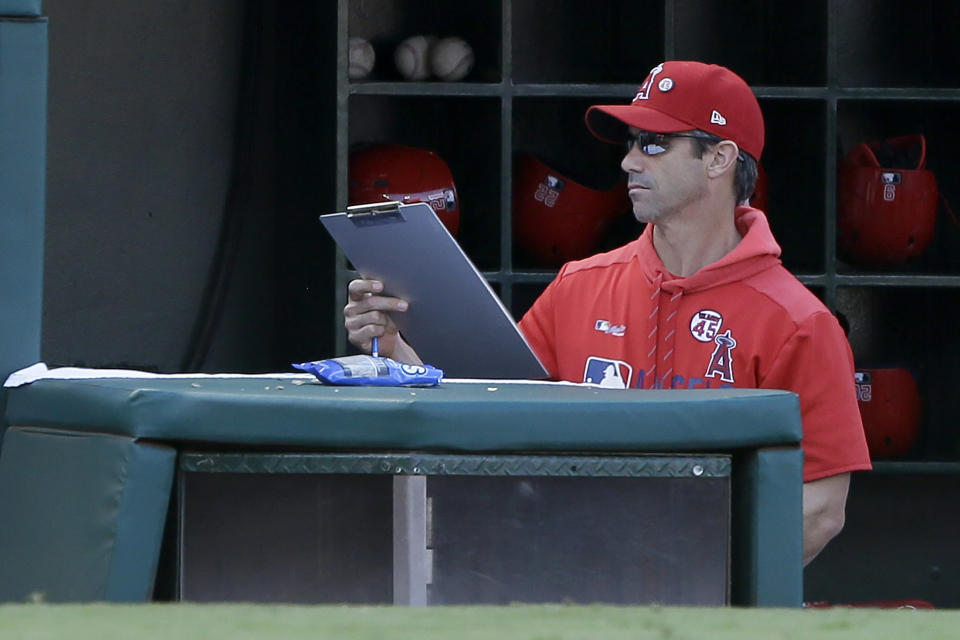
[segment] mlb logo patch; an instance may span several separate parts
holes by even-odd
[[[587,358],[584,375],[584,382],[596,384],[604,387],[625,389],[630,387],[632,379],[632,367],[626,362],[591,356]]]
[[[626,330],[626,325],[617,325],[605,320],[600,319],[595,322],[595,330],[606,334],[618,337],[623,337]]]

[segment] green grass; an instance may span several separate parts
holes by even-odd
[[[241,640],[256,638],[287,639],[387,640],[398,639],[434,640],[495,638],[499,640],[645,640],[649,639],[688,640],[898,639],[917,640],[954,639],[960,637],[960,611],[927,611],[848,609],[806,610],[709,608],[565,606],[561,605],[491,607],[441,607],[422,609],[394,607],[148,604],[144,605],[63,605],[31,604],[0,606],[0,638],[14,640],[41,640],[67,638],[74,640],[230,639]]]

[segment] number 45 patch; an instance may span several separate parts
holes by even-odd
[[[713,310],[702,310],[694,314],[690,322],[690,327],[691,335],[697,340],[705,343],[714,341],[719,332],[722,325],[723,319],[721,314]]]

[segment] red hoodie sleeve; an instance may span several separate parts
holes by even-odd
[[[849,344],[836,319],[828,312],[817,312],[808,317],[780,350],[769,370],[759,384],[762,388],[783,389],[795,392],[799,396],[803,426],[804,482],[852,471],[870,469],[871,464],[856,398],[853,357]]]
[[[554,319],[554,301],[560,278],[559,273],[524,315],[518,324],[536,354],[547,371],[551,379],[557,379],[556,330]]]

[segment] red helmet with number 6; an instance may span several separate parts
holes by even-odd
[[[916,383],[908,370],[900,368],[883,369],[860,369],[855,372],[859,406],[869,451],[873,460],[899,457],[909,453],[918,440],[922,413],[922,403]]]
[[[625,178],[610,190],[597,190],[584,186],[552,169],[530,154],[518,154],[513,185],[513,219],[514,237],[517,243],[539,266],[557,267],[568,261],[586,257],[595,251],[614,217],[627,211],[630,207]]]
[[[928,248],[933,235],[939,199],[939,193],[933,172],[925,169],[926,141],[922,133],[868,143],[862,143],[853,148],[842,161],[838,177],[838,246],[841,257],[853,263],[869,267],[901,265],[924,252]]]
[[[392,200],[405,203],[424,202],[429,204],[452,235],[457,236],[460,219],[459,202],[452,174],[446,163],[434,152],[422,149],[398,145],[377,145],[354,151],[350,156],[348,198],[350,205],[362,204]]]

